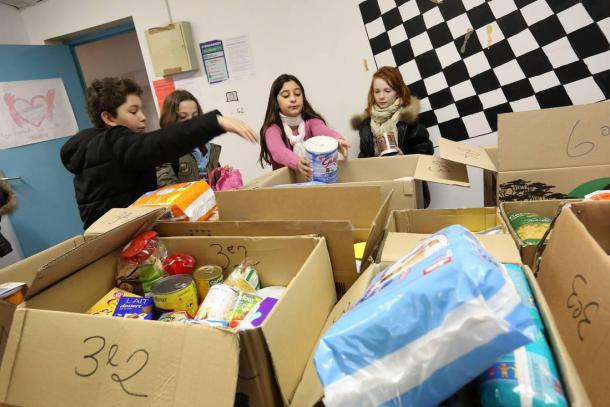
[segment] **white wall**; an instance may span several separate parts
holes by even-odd
[[[28,36],[23,18],[20,12],[14,7],[3,4],[0,4],[0,44],[11,44],[16,45],[29,44],[30,40]]]
[[[256,73],[253,79],[233,80],[204,87],[202,104],[206,110],[217,108],[227,115],[236,115],[237,103],[226,103],[225,92],[237,90],[244,113],[237,116],[258,131],[262,125],[271,81],[281,73],[293,73],[303,82],[309,101],[326,119],[329,125],[343,134],[355,147],[350,154],[356,157],[358,149],[358,135],[349,126],[349,118],[364,108],[370,79],[375,66],[358,7],[360,0],[344,0],[338,1],[316,0],[293,2],[277,0],[236,0],[229,2],[191,0],[169,1],[173,21],[190,21],[195,43],[246,34],[250,37]],[[21,11],[32,43],[42,44],[45,40],[131,16],[134,22],[150,80],[155,79],[144,34],[144,29],[167,24],[169,20],[164,0],[48,0]],[[215,141],[223,145],[221,162],[241,169],[248,181],[264,172],[257,163],[259,147],[248,144],[232,135],[225,135]],[[432,201],[437,207],[482,206],[482,187],[479,181],[472,189],[432,187]],[[203,75],[202,61],[199,57],[200,71],[194,74],[180,74],[177,78]],[[368,61],[369,71],[364,68],[364,59]]]
[[[155,101],[151,89],[137,35],[134,31],[74,47],[87,86],[95,79],[112,76],[127,77],[137,82],[143,89],[142,99],[143,103],[143,111],[147,118],[146,130],[151,131],[159,128],[159,118],[156,110]]]

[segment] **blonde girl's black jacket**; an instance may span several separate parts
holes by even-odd
[[[213,111],[200,116],[148,133],[136,133],[123,126],[102,129],[94,128],[84,130],[69,139],[61,150],[61,160],[66,169],[74,174],[74,184],[77,203],[85,229],[110,209],[118,207],[127,207],[143,194],[156,189],[156,166],[176,159],[224,132],[217,120],[218,111]]]
[[[434,152],[433,145],[429,138],[428,130],[417,121],[420,105],[418,99],[412,96],[410,104],[401,109],[397,124],[398,136],[398,146],[404,154],[419,154],[432,155]],[[371,117],[366,112],[361,115],[353,117],[351,123],[353,128],[359,132],[360,140],[360,149],[359,158],[370,157],[374,157],[374,149],[373,134],[370,123]]]

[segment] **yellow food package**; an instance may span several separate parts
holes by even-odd
[[[112,317],[120,298],[124,296],[127,297],[140,297],[140,296],[124,290],[118,288],[114,288],[111,290],[88,310],[85,312],[88,314]]]
[[[509,215],[508,218],[511,225],[520,239],[522,240],[524,244],[538,244],[549,227],[551,222],[551,219],[537,214],[524,212],[525,213],[514,213]]]
[[[199,181],[170,185],[166,186],[145,194],[133,203],[131,206],[168,207],[171,212],[171,220],[182,221],[203,221],[208,219],[213,213],[217,207],[214,193],[210,186],[204,180]]]

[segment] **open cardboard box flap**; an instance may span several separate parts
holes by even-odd
[[[132,237],[140,231],[150,228],[165,211],[162,207],[157,209],[140,213],[131,217],[126,221],[92,239],[85,239],[85,242],[74,249],[52,259],[38,270],[36,275],[28,291],[27,298],[31,297],[57,281],[93,262],[112,251],[127,244]]]
[[[431,235],[428,234],[388,232],[380,254],[380,263],[386,263],[395,262],[418,244],[422,240]],[[521,264],[521,259],[514,241],[510,235],[503,234],[501,235],[475,235],[480,242],[498,262]]]
[[[333,188],[313,186],[306,188],[268,188],[249,190],[225,191],[216,193],[219,210],[220,221],[245,220],[350,220],[355,228],[369,228],[371,220],[376,214],[382,202],[380,188],[373,186],[344,186],[340,188]],[[342,202],[350,202],[350,205],[341,205]]]
[[[474,145],[451,141],[443,138],[439,138],[439,148],[441,157],[456,162],[496,172],[521,171],[561,168],[584,167],[609,164],[610,146],[608,119],[610,112],[610,100],[597,103],[502,114],[498,115],[498,138],[497,161],[490,156],[485,148]]]
[[[610,390],[606,379],[607,363],[610,358],[610,201],[584,201],[564,206],[554,226],[553,233],[543,253],[539,268],[538,281],[546,297],[562,337],[586,388],[593,405],[606,405],[610,396]]]
[[[445,160],[446,157],[413,154],[399,156],[362,158],[355,160],[338,160],[338,176],[337,183],[327,185],[323,187],[343,187],[347,183],[355,185],[385,181],[412,180],[416,179],[451,185],[469,186],[468,177],[466,167],[462,164]],[[285,186],[306,181],[301,175],[285,167],[259,177],[247,184],[247,188],[255,189],[272,187],[280,185]]]

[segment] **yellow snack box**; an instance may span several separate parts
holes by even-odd
[[[190,221],[202,221],[206,220],[213,214],[217,207],[214,193],[210,186],[204,180],[199,181],[169,185],[145,194],[133,203],[132,206],[167,207],[171,210],[171,220]]]
[[[112,288],[106,295],[93,305],[90,309],[85,312],[88,314],[112,317],[117,305],[120,298],[124,296],[127,297],[141,297],[133,293],[117,288]]]

